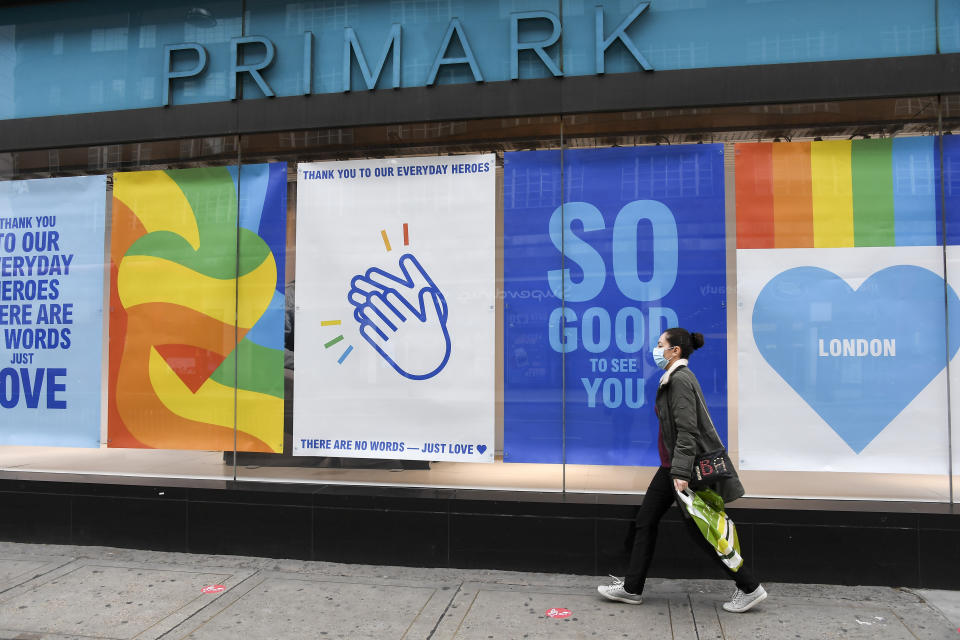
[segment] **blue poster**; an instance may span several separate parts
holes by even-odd
[[[940,138],[936,142],[942,142],[942,164],[943,204],[945,208],[945,214],[943,222],[946,230],[946,245],[960,245],[960,136],[951,135]],[[936,203],[939,215],[940,199],[936,197]],[[935,189],[933,194],[938,195]],[[935,183],[933,187],[940,186]]]
[[[690,365],[700,381],[717,428],[724,441],[727,433],[726,378],[726,251],[723,148],[722,144],[569,150],[505,153],[504,200],[504,372],[505,386],[504,461],[513,462],[560,463],[606,465],[659,465],[654,399],[661,373],[650,354],[663,330],[677,325],[705,335],[705,346],[693,355]]]
[[[0,182],[0,412],[0,445],[74,446],[95,447],[100,444],[101,422],[100,418],[103,326],[104,236],[106,176],[93,176]]]

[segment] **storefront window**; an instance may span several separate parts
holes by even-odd
[[[956,406],[954,306],[952,242],[956,99],[918,98],[627,112],[321,129],[10,153],[1,161],[9,220],[65,199],[86,225],[41,227],[30,232],[57,231],[59,253],[77,257],[62,304],[75,302],[78,345],[46,353],[16,346],[6,325],[3,402],[37,391],[36,364],[58,353],[43,370],[83,368],[87,409],[69,415],[83,439],[71,443],[23,418],[0,447],[0,469],[5,476],[47,478],[65,474],[113,482],[148,477],[214,482],[383,485],[629,494],[643,491],[660,458],[653,404],[661,374],[650,353],[663,329],[677,325],[704,334],[704,346],[690,357],[706,403],[752,497],[949,501],[956,492],[957,440],[947,413]],[[17,242],[3,256],[40,256],[20,228],[3,230]],[[10,273],[3,281],[39,284],[40,277]]]

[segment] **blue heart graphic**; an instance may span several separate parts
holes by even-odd
[[[960,299],[941,277],[927,269],[910,265],[899,265],[880,270],[868,278],[856,291],[836,274],[818,267],[799,267],[782,272],[767,283],[758,297],[753,314],[753,334],[760,353],[779,375],[810,405],[855,452],[859,453],[946,367],[944,298],[946,293],[950,319],[950,359],[957,352],[960,336]]]
[[[478,444],[477,447],[478,452],[481,454],[485,453],[486,449],[487,451],[487,446],[483,444]]]

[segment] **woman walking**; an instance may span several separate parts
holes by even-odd
[[[659,424],[658,445],[661,465],[652,479],[636,517],[636,533],[625,579],[614,579],[614,584],[598,586],[598,592],[607,599],[630,604],[641,604],[644,585],[655,547],[659,522],[670,506],[676,502],[677,493],[687,489],[696,455],[724,447],[707,412],[699,382],[688,366],[688,359],[695,350],[703,346],[703,335],[680,328],[670,328],[661,335],[652,354],[656,364],[667,372],[661,378],[656,396],[655,409]],[[728,568],[691,519],[684,518],[693,541],[736,583],[737,588],[731,600],[722,605],[729,612],[745,612],[767,597],[766,592],[747,567],[742,565],[736,572]],[[711,486],[727,503],[744,495],[743,486],[735,475]]]

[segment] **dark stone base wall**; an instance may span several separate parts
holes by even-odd
[[[626,560],[624,544],[636,506],[628,503],[636,497],[333,486],[286,486],[238,483],[222,488],[201,488],[0,480],[0,540],[30,543],[99,545],[182,552],[244,555],[354,563],[513,570],[601,575],[620,572]],[[945,505],[933,505],[920,512],[881,503],[849,505],[860,510],[763,508],[754,503],[784,504],[788,502],[756,500],[746,508],[733,505],[728,511],[738,526],[744,558],[764,581],[874,585],[960,589],[960,516]],[[678,510],[663,519],[652,577],[717,578],[723,577],[690,543]]]

